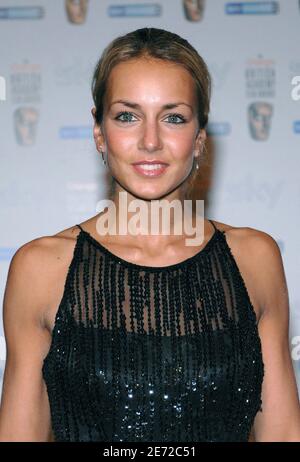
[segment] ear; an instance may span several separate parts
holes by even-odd
[[[195,153],[195,157],[199,157],[201,154],[202,153],[206,138],[207,138],[206,130],[204,129],[199,129],[199,130],[196,137],[195,143],[195,147],[194,149]]]
[[[98,151],[104,151],[106,150],[105,143],[104,135],[101,128],[100,124],[98,124],[95,118],[96,109],[94,106],[91,110],[92,115],[94,120],[93,134],[96,147]]]

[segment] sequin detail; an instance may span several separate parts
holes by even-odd
[[[225,233],[216,228],[212,237],[201,251],[180,263],[164,267],[141,266],[124,260],[113,254],[80,227],[65,283],[64,293],[56,314],[50,349],[44,361],[42,370],[48,393],[55,441],[152,442],[187,442],[248,441],[250,432],[256,413],[262,410],[261,396],[264,367],[255,311],[249,297],[245,284],[227,241]]]

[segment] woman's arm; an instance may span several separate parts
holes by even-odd
[[[265,372],[262,391],[262,412],[258,412],[253,425],[255,441],[260,442],[300,442],[300,407],[297,386],[289,346],[289,297],[283,264],[280,250],[275,240],[269,235],[261,231],[252,230],[248,250],[257,273],[257,282],[258,298],[263,309],[263,314],[258,325],[259,333],[261,339],[263,359],[265,367]]]
[[[3,314],[3,320],[7,351],[0,412],[0,441],[10,442],[33,441],[47,442],[52,440],[50,412],[47,391],[42,375],[42,364],[49,345],[49,335],[41,325],[41,309],[44,305],[47,279],[45,275],[47,268],[45,257],[45,250],[40,242],[42,238],[38,238],[38,245],[33,241],[22,246],[15,254],[10,264],[4,297]]]

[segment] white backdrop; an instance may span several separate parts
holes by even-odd
[[[97,213],[97,202],[106,196],[105,171],[93,142],[91,109],[93,105],[90,89],[93,68],[103,49],[114,38],[135,29],[147,26],[163,28],[180,34],[196,48],[206,61],[213,78],[213,90],[208,132],[210,136],[212,166],[203,177],[203,184],[209,186],[204,216],[236,226],[248,226],[265,231],[275,238],[282,251],[290,297],[290,346],[299,389],[300,383],[300,267],[299,263],[300,195],[299,171],[300,163],[300,76],[292,85],[292,78],[300,75],[300,9],[298,0],[243,2],[227,2],[220,0],[190,1],[198,11],[185,10],[182,0],[132,1],[81,0],[82,5],[86,4],[86,12],[76,16],[76,1],[47,0],[0,0],[0,116],[1,126],[0,149],[1,166],[0,173],[0,299],[3,296],[10,260],[21,245],[37,237],[52,234],[89,218]],[[6,354],[2,319],[0,315],[0,388],[2,383]]]

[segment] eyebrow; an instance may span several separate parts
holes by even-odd
[[[116,100],[110,104],[110,108],[113,104],[120,103],[121,103],[131,108],[141,109],[141,107],[139,104],[124,100]],[[191,108],[192,112],[193,111],[193,107],[190,105],[184,102],[178,102],[174,103],[169,103],[162,106],[162,109],[171,109],[176,107],[180,105],[185,105]]]

